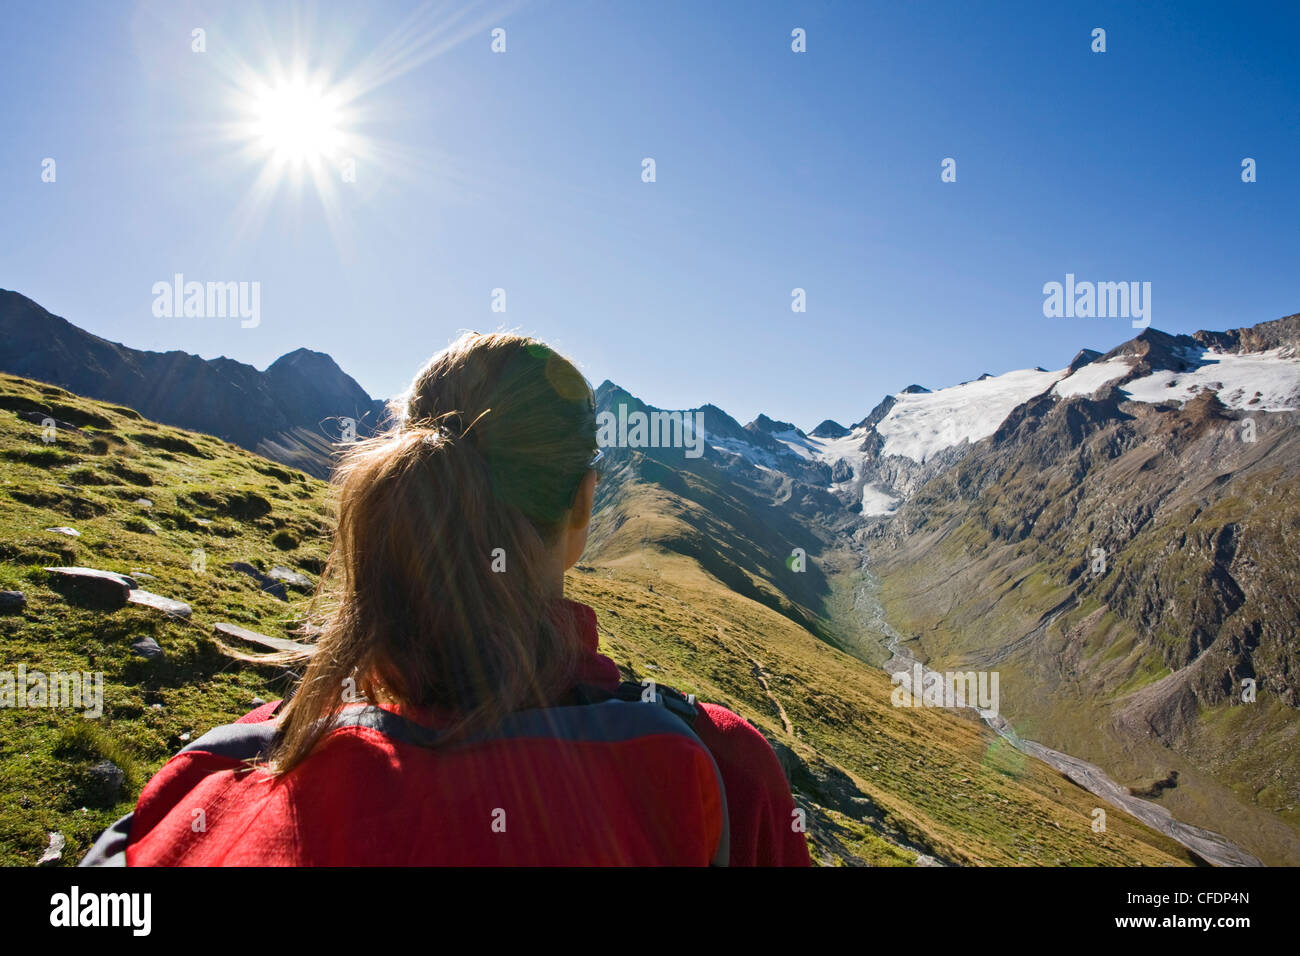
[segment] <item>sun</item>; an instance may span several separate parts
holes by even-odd
[[[373,139],[362,132],[367,114],[357,82],[327,67],[298,61],[286,66],[274,61],[261,71],[240,62],[228,67],[227,114],[214,128],[222,144],[233,149],[228,154],[254,176],[246,192],[232,213],[241,232],[260,230],[270,210],[281,201],[298,207],[308,196],[316,196],[333,230],[341,228],[348,189],[358,191],[358,168],[363,176],[379,168],[378,155]]]
[[[250,108],[250,134],[254,142],[276,163],[297,166],[314,166],[334,159],[342,146],[344,139],[341,97],[323,82],[294,77],[262,85],[253,93]]]

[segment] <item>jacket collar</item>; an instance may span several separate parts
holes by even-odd
[[[572,628],[581,647],[582,653],[574,683],[594,685],[612,690],[617,688],[621,678],[616,664],[609,658],[599,653],[599,635],[595,610],[583,603],[563,597],[556,605],[557,622],[560,626]]]

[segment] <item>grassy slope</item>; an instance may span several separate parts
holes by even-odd
[[[0,587],[25,591],[25,610],[0,616],[0,645],[4,669],[104,671],[106,712],[99,721],[68,710],[10,710],[0,714],[0,863],[35,863],[55,829],[68,838],[63,863],[77,862],[100,829],[131,808],[143,782],[182,744],[182,734],[196,736],[249,710],[254,696],[273,700],[284,688],[279,671],[231,661],[210,641],[211,624],[222,619],[278,635],[305,611],[305,596],[282,603],[224,565],[235,560],[318,572],[328,546],[326,485],[211,438],[147,422],[133,412],[9,376],[0,377]],[[598,608],[604,649],[628,670],[730,706],[787,747],[815,779],[795,788],[810,813],[810,838],[819,862],[912,863],[916,848],[955,862],[1000,864],[1177,864],[1189,862],[1180,847],[1115,811],[1106,834],[1090,832],[1092,797],[1049,768],[1005,748],[982,726],[944,712],[892,708],[886,676],[828,645],[769,607],[731,591],[689,559],[661,549],[647,536],[643,548],[570,575],[571,594]],[[44,565],[76,564],[156,576],[143,586],[194,606],[191,623],[133,605],[112,612],[81,605],[53,589]],[[116,802],[97,799],[87,769],[106,756],[128,773],[127,791]],[[60,430],[53,446],[42,442],[40,426],[19,416],[35,410],[80,427]],[[128,645],[143,636],[153,636],[168,654],[163,661],[144,661]],[[190,568],[196,547],[207,553],[204,573]],[[57,525],[76,527],[80,539],[42,530]],[[782,708],[794,731],[785,732]]]

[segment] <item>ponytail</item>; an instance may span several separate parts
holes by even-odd
[[[327,616],[315,652],[283,716],[271,769],[285,773],[304,759],[328,729],[351,689],[370,702],[389,701],[448,715],[443,739],[450,743],[489,729],[514,710],[553,703],[571,685],[580,651],[575,634],[551,615],[555,571],[550,547],[568,515],[595,448],[594,404],[590,388],[573,365],[540,343],[516,335],[466,335],[430,362],[395,409],[400,422],[387,434],[353,445],[335,473],[339,522],[317,600]]]

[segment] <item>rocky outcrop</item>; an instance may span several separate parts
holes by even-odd
[[[851,430],[830,419],[824,420],[809,433],[814,437],[835,439],[849,435]]]

